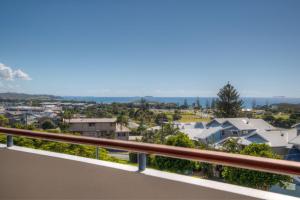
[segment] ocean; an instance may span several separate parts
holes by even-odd
[[[142,98],[146,99],[148,101],[166,103],[175,103],[179,105],[183,105],[185,98],[190,106],[191,105],[196,101],[197,97],[102,97],[82,96],[65,96],[62,98],[66,100],[85,101],[90,101],[100,103],[107,103],[107,104],[115,102],[118,103],[127,103],[139,101]],[[265,105],[270,105],[274,104],[283,103],[300,104],[300,98],[275,97],[265,98],[264,98],[245,97],[241,99],[244,101],[244,108],[252,108],[253,102],[255,99],[256,105],[262,106]],[[201,105],[205,108],[207,100],[210,104],[212,100],[212,99],[216,99],[216,97],[199,97]]]

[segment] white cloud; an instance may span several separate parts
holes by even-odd
[[[31,80],[30,76],[26,73],[24,72],[20,69],[14,70],[10,67],[5,65],[5,64],[0,63],[0,79],[9,80],[13,80],[17,79],[24,80]]]
[[[21,70],[19,69],[15,70],[13,73],[14,77],[19,79],[26,80],[31,80],[30,76]]]

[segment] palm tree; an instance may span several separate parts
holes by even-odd
[[[136,111],[134,115],[136,119],[140,121],[140,123],[144,123],[145,121],[149,121],[151,120],[151,116],[152,114],[149,109],[149,105],[146,101],[146,100],[142,98],[140,102],[140,106]]]
[[[123,126],[127,126],[128,124],[129,118],[126,112],[122,111],[118,116],[116,122],[121,125],[121,131],[123,127]]]

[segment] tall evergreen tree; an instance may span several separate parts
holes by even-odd
[[[256,102],[256,100],[255,97],[252,101],[252,109],[255,109],[257,105]]]
[[[216,109],[215,113],[217,117],[222,117],[226,118],[233,117],[238,117],[240,113],[242,108],[243,102],[240,98],[238,91],[228,82],[223,88],[221,88],[218,94],[218,98],[216,102]]]
[[[184,109],[188,109],[189,107],[187,100],[188,99],[184,99],[183,109],[184,107]]]
[[[198,96],[195,103],[195,108],[196,110],[200,110],[202,107],[201,106],[200,99]]]
[[[216,107],[216,100],[217,99],[213,98],[211,104],[211,109],[215,109]]]
[[[211,107],[210,108],[210,103],[208,99],[206,101],[206,109],[210,109]]]

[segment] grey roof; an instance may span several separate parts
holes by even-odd
[[[262,131],[256,132],[252,134],[248,135],[247,135],[243,138],[247,140],[251,143],[263,143],[267,144],[272,147],[289,147],[291,146],[289,141],[293,140],[297,135],[297,133],[295,129],[290,129],[292,130],[276,130]]]
[[[215,144],[217,146],[221,146],[225,141],[229,139],[234,138],[238,139],[238,143],[244,145],[250,145],[251,143],[266,144],[267,144],[272,147],[292,147],[291,142],[298,142],[299,145],[300,143],[300,137],[296,137],[297,135],[296,129],[292,129],[290,130],[272,130],[268,131],[254,132],[250,134],[244,135],[246,136],[236,137],[228,137],[220,141]]]
[[[139,124],[135,123],[136,122],[129,121],[127,127],[128,125],[128,128],[134,129],[139,127]]]
[[[274,127],[262,119],[258,119],[240,118],[215,118],[214,120],[224,125],[224,124],[229,123],[233,125],[235,127],[240,130],[270,130],[275,129]]]
[[[65,119],[66,122],[71,123],[98,123],[109,122],[107,123],[111,122],[110,123],[116,122],[116,118],[75,118],[68,120],[69,119]]]
[[[199,139],[203,140],[209,137],[217,132],[223,128],[221,127],[214,127],[207,129],[203,129],[202,132],[194,136],[195,139]]]
[[[146,129],[149,131],[157,131],[161,129],[161,126],[153,126],[155,127],[150,127]]]
[[[124,133],[129,132],[131,131],[125,126],[120,124],[116,124],[116,132],[126,132]]]
[[[300,123],[298,123],[294,125],[291,127],[294,128],[300,127]]]
[[[196,140],[200,138],[205,137],[206,134],[202,132],[208,130],[207,128],[206,130],[206,123],[204,122],[196,122],[184,123],[180,123],[176,122],[178,123],[174,123],[175,126],[179,128],[180,132],[182,132],[188,135],[190,139]]]
[[[289,141],[297,136],[297,134],[296,130],[286,130],[288,131],[282,130],[276,130],[272,131],[267,131],[258,133],[260,136],[267,140],[269,145],[272,147],[280,147],[289,146]]]
[[[291,144],[300,145],[300,135],[297,136],[288,142]],[[297,134],[297,133],[296,132],[296,134]]]

